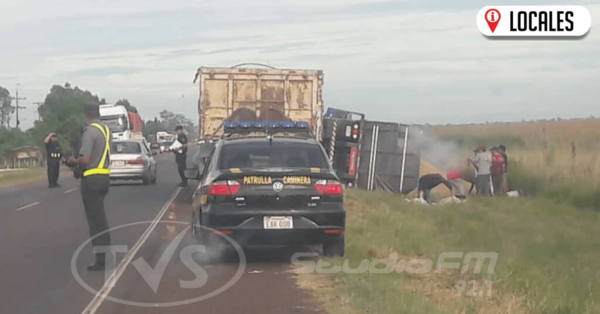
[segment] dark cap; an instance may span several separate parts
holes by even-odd
[[[99,105],[95,103],[87,102],[89,103],[84,103],[83,109],[83,113],[91,116],[95,116],[96,117],[100,115],[99,110]]]
[[[175,128],[175,131],[182,130],[183,130],[183,126],[179,125]]]

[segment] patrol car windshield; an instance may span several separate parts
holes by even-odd
[[[127,128],[127,118],[123,115],[119,116],[109,116],[101,117],[100,120],[108,126],[113,133],[116,132],[123,132],[128,129]]]
[[[111,154],[141,154],[141,148],[139,143],[135,142],[113,142],[111,149]]]
[[[220,155],[219,165],[220,169],[239,168],[319,168],[323,169],[328,167],[328,163],[321,149],[318,145],[311,144],[291,143],[273,141],[270,145],[268,142],[248,144],[250,143],[230,144],[223,146]]]

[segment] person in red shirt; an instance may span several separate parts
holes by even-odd
[[[461,179],[461,173],[459,169],[457,168],[451,168],[446,171],[448,181],[452,187],[452,195],[460,199],[465,199],[466,197],[464,192],[464,188],[463,183]]]

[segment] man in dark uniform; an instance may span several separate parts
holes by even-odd
[[[183,187],[187,186],[187,179],[185,176],[185,171],[187,167],[186,163],[187,159],[187,151],[188,139],[183,130],[183,126],[176,126],[177,137],[177,141],[182,144],[183,147],[180,149],[175,149],[174,151],[179,174],[182,180],[179,186]]]
[[[110,150],[112,139],[110,129],[99,121],[99,104],[84,104],[84,119],[86,123],[82,136],[82,143],[78,158],[69,158],[66,163],[71,166],[79,166],[82,172],[81,185],[81,193],[90,232],[90,237],[96,237],[92,239],[95,255],[95,262],[86,269],[93,271],[100,271],[105,269],[105,261],[115,256],[108,256],[98,251],[97,246],[110,246],[110,233],[105,231],[109,229],[104,207],[104,199],[108,192],[110,185],[109,171],[110,159]]]
[[[47,155],[47,171],[49,186],[49,188],[53,188],[62,187],[58,183],[59,174],[60,168],[60,163],[62,156],[62,150],[60,145],[57,139],[56,133],[52,132],[44,139]]]

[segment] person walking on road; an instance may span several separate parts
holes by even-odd
[[[181,179],[179,186],[183,187],[187,186],[187,179],[185,176],[185,171],[187,167],[187,153],[188,139],[183,130],[183,126],[176,126],[177,137],[177,141],[183,146],[179,149],[175,150],[174,151],[179,174]]]
[[[84,119],[87,125],[83,130],[81,147],[78,158],[71,157],[66,161],[69,166],[78,166],[81,170],[81,193],[86,216],[95,256],[95,263],[86,268],[91,271],[101,271],[105,269],[105,262],[110,258],[114,259],[113,253],[102,253],[99,247],[108,247],[111,242],[104,204],[104,200],[109,191],[110,183],[109,173],[110,151],[112,136],[109,127],[99,122],[99,104],[84,104]]]
[[[490,184],[491,182],[491,173],[490,171],[492,159],[491,153],[487,151],[487,147],[483,146],[479,146],[475,151],[475,160],[469,160],[469,163],[473,165],[476,171],[476,192],[478,196],[491,196]]]
[[[49,185],[49,188],[57,188],[62,186],[58,184],[59,173],[60,171],[60,164],[62,156],[62,150],[60,145],[57,139],[57,134],[53,132],[48,134],[44,140],[45,145],[47,154],[47,173]]]

